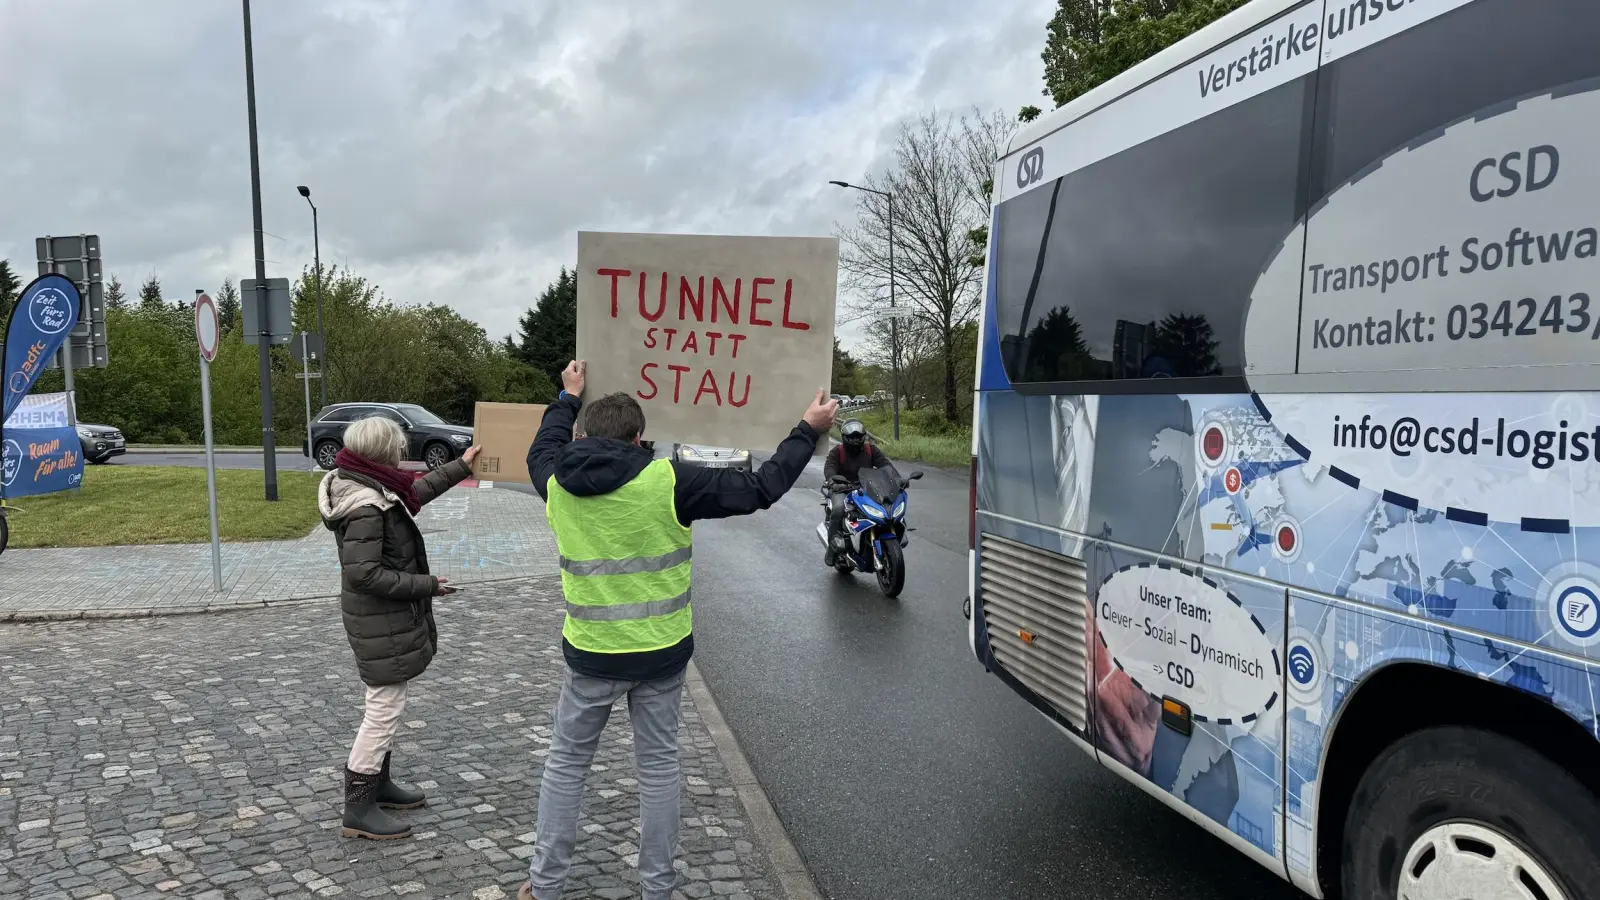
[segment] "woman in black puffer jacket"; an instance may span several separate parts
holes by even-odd
[[[344,836],[377,839],[404,838],[412,828],[382,810],[422,807],[426,800],[422,792],[402,787],[390,779],[390,749],[404,709],[408,681],[423,673],[438,649],[431,598],[452,592],[443,579],[430,575],[423,537],[413,518],[420,507],[469,475],[478,447],[420,479],[398,467],[406,437],[395,422],[379,416],[359,420],[347,428],[336,466],[319,485],[319,510],[327,528],[335,533],[341,564],[341,607],[344,624],[366,691],[364,718],[345,767]]]

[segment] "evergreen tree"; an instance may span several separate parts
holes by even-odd
[[[240,296],[237,289],[229,279],[225,281],[216,298],[219,323],[220,328],[225,332],[240,327],[241,303]]]
[[[556,384],[560,384],[560,373],[576,355],[576,275],[563,267],[557,279],[542,292],[535,305],[521,319],[517,345],[517,358],[544,373]]]
[[[161,286],[157,275],[153,274],[141,285],[139,295],[139,306],[142,311],[152,312],[165,309],[165,304],[161,291]]]
[[[1025,346],[1024,370],[1028,381],[1041,382],[1084,379],[1091,376],[1098,366],[1090,354],[1079,325],[1065,305],[1053,309],[1038,322],[1029,334]]]
[[[833,360],[831,380],[831,393],[854,396],[859,392],[858,386],[859,378],[859,365],[849,352],[841,348],[837,335],[833,343]]]
[[[0,321],[4,321],[7,312],[16,298],[21,285],[20,280],[10,267],[9,260],[0,259]]]
[[[1222,374],[1215,352],[1219,344],[1214,338],[1214,328],[1203,315],[1176,313],[1169,315],[1156,325],[1150,354],[1164,358],[1169,362],[1176,377],[1196,377]]]
[[[104,298],[108,309],[122,310],[127,308],[127,302],[124,288],[118,277],[113,275],[106,287]]]

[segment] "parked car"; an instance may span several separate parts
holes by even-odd
[[[118,429],[111,426],[79,422],[76,427],[85,461],[92,464],[102,464],[108,461],[111,457],[124,454],[127,450],[124,436]]]
[[[853,402],[856,405],[864,405],[869,402],[869,398],[865,395],[858,395],[854,397]]]
[[[673,445],[673,459],[681,464],[714,468],[743,468],[750,471],[753,467],[751,456],[748,450],[679,443]]]
[[[399,424],[408,438],[404,453],[405,459],[422,461],[430,469],[435,469],[457,458],[472,444],[473,432],[471,428],[451,424],[423,407],[413,404],[377,403],[342,403],[330,405],[319,412],[310,427],[311,443],[317,463],[321,468],[330,470],[335,467],[334,459],[343,445],[342,440],[345,428],[354,421],[376,415],[388,417]],[[302,443],[303,453],[311,452]]]

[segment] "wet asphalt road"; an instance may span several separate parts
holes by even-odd
[[[968,648],[961,601],[966,592],[968,483],[964,475],[932,471],[912,489],[908,521],[918,530],[906,552],[908,584],[898,601],[885,600],[869,576],[842,578],[822,566],[818,539],[820,466],[816,464],[774,509],[749,518],[697,524],[695,580],[697,663],[824,896],[838,900],[879,900],[974,897],[1187,900],[1289,900],[1305,896],[1082,755],[1051,725],[976,663]]]

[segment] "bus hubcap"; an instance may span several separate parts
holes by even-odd
[[[1565,894],[1541,864],[1507,836],[1480,825],[1459,822],[1439,825],[1422,834],[1411,846],[1400,874],[1397,895],[1400,900],[1566,900]]]

